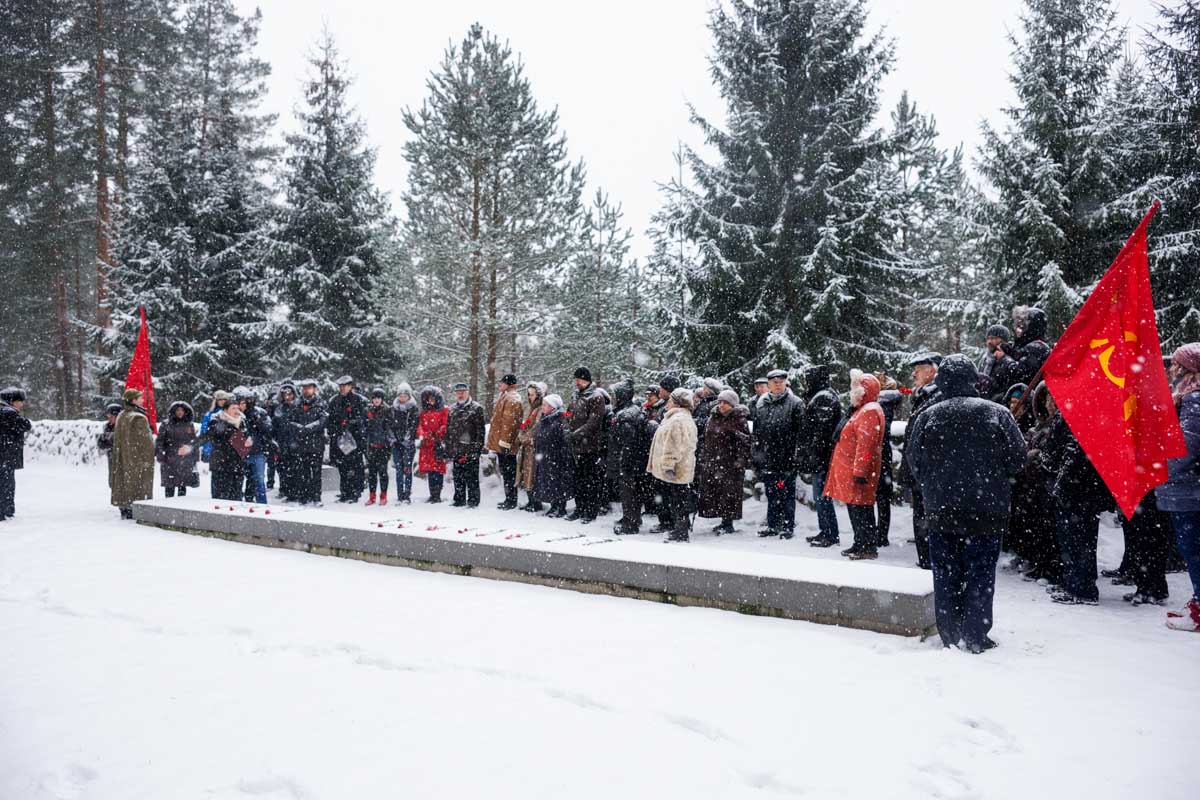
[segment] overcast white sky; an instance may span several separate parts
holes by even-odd
[[[699,144],[695,128],[688,124],[687,101],[711,118],[722,120],[722,105],[708,78],[706,57],[711,43],[706,24],[711,0],[393,0],[237,0],[246,12],[260,6],[264,15],[258,52],[274,66],[265,110],[278,113],[284,129],[293,125],[292,110],[300,100],[306,53],[325,23],[330,27],[356,81],[352,95],[378,153],[377,182],[392,198],[397,211],[406,172],[401,147],[407,136],[400,110],[422,104],[426,80],[450,41],[460,42],[471,22],[479,21],[521,53],[538,102],[544,107],[557,106],[573,157],[585,159],[591,191],[601,186],[625,207],[626,222],[636,233],[635,255],[647,252],[643,231],[660,201],[656,185],[674,173],[672,155],[679,141]],[[882,120],[905,88],[923,111],[935,114],[946,148],[962,143],[973,153],[981,119],[999,120],[999,110],[1013,98],[1007,80],[1009,49],[1006,32],[1017,28],[1022,0],[872,0],[873,26],[885,26],[896,41],[897,62],[884,87]],[[1117,13],[1135,40],[1156,15],[1152,0],[1116,0]]]

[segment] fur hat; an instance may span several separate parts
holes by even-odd
[[[692,390],[683,387],[679,387],[672,391],[670,397],[673,402],[678,406],[690,410],[693,408],[693,395]]]
[[[543,403],[556,410],[561,410],[564,406],[562,398],[557,394],[549,394],[543,399]]]
[[[724,390],[724,384],[717,378],[710,377],[703,380],[703,386],[707,389],[714,395],[717,395]]]
[[[725,402],[732,406],[736,406],[740,404],[740,399],[736,391],[729,389],[721,391],[718,395],[718,402]]]
[[[673,393],[680,385],[680,381],[675,376],[667,374],[662,377],[659,384],[660,388],[667,391],[669,393]]]
[[[514,374],[508,373],[501,377],[500,382],[505,384],[509,386],[514,386],[518,385],[517,379]]]

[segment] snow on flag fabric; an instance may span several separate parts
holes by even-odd
[[[148,420],[152,431],[157,433],[155,405],[150,353],[150,346],[147,321],[144,307],[140,307],[140,329],[136,346],[125,381],[125,388],[137,389],[143,392],[143,405],[147,412]]]
[[[1148,491],[1167,479],[1167,460],[1187,453],[1164,366],[1150,287],[1147,251],[1147,228],[1159,205],[1154,203],[1051,352],[1043,370],[1046,382],[1068,425],[1127,517],[1131,517],[1138,504]]]

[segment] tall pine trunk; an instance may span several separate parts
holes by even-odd
[[[469,385],[472,396],[478,396],[480,342],[480,325],[482,268],[481,261],[482,256],[479,241],[480,234],[481,196],[480,180],[478,162],[473,171],[472,228],[473,249],[470,266],[469,285],[470,300],[469,305]]]
[[[95,0],[95,83],[96,129],[95,133],[96,167],[95,233],[96,237],[95,268],[96,274],[95,297],[95,324],[102,332],[111,325],[111,317],[108,302],[108,278],[111,267],[109,236],[111,218],[109,205],[108,174],[109,170],[107,136],[107,73],[105,53],[105,36],[106,20],[103,0]],[[98,356],[106,355],[103,335],[96,339],[96,351]],[[111,389],[111,380],[103,378],[101,384],[101,393],[106,397]]]

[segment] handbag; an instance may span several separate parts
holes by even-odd
[[[433,452],[434,456],[437,460],[444,461],[449,460],[448,451],[444,442],[444,440],[438,442],[434,445]]]
[[[344,455],[348,455],[358,449],[358,444],[352,435],[348,432],[343,432],[337,440],[337,447]]]
[[[247,442],[247,438],[241,430],[237,430],[229,438],[229,444],[238,454],[240,458],[244,460],[250,453],[251,447]]]

